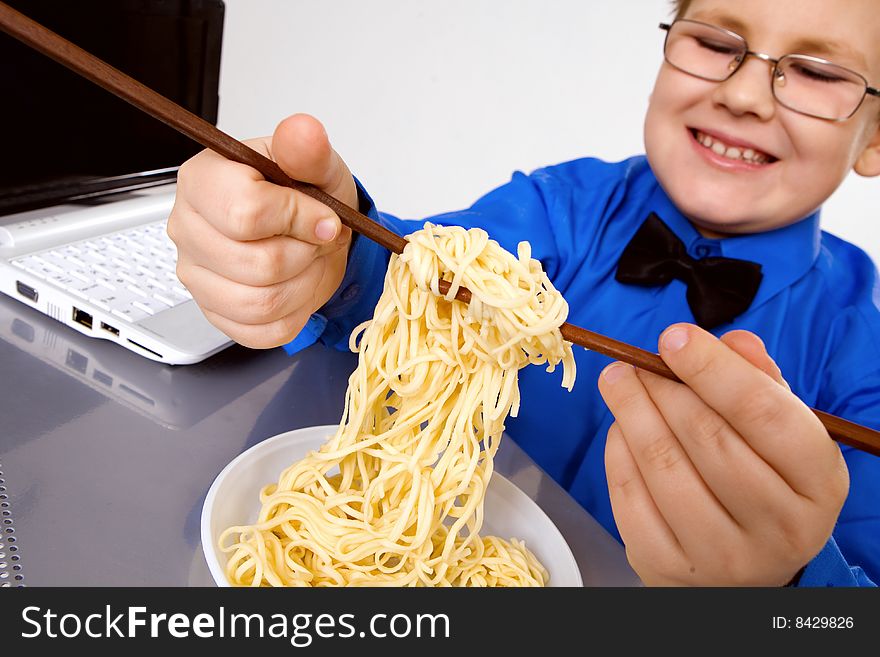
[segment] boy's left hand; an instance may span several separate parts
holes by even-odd
[[[842,453],[813,412],[791,392],[758,336],[735,330],[718,339],[694,325],[676,324],[665,331],[660,340],[660,355],[686,386],[618,362],[607,367],[599,379],[599,390],[617,420],[608,431],[605,461],[612,510],[631,565],[647,585],[699,585],[778,586],[787,584],[820,551],[829,538],[848,491],[849,477]]]

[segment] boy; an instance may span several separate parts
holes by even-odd
[[[878,273],[862,251],[819,231],[818,209],[851,169],[866,177],[880,175],[880,19],[875,0],[811,0],[745,1],[697,0],[679,3],[645,121],[646,156],[613,164],[585,159],[515,177],[464,211],[431,218],[433,222],[483,227],[509,251],[525,238],[571,307],[570,322],[649,349],[660,334],[660,355],[686,384],[677,384],[582,350],[575,350],[580,382],[569,395],[554,377],[530,367],[520,373],[523,406],[506,431],[612,533],[619,533],[631,564],[646,584],[858,586],[880,577],[880,459],[833,443],[808,406],[816,407],[868,426],[880,427],[880,312],[872,296]],[[265,182],[256,172],[205,151],[182,166],[169,233],[179,247],[178,274],[213,323],[241,344],[263,348],[292,342],[294,350],[316,339],[343,346],[352,327],[371,314],[389,255],[363,237],[354,239],[328,209],[309,198]],[[282,121],[272,138],[251,142],[295,178],[306,180],[404,234],[422,225],[378,214],[314,119],[300,115]],[[601,399],[586,382],[597,378]]]

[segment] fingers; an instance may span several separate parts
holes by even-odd
[[[186,285],[210,322],[233,339],[248,346],[264,347],[280,345],[295,336],[313,312],[329,299],[343,278],[351,235],[332,210],[310,196],[266,181],[257,170],[225,159],[210,151],[205,151],[187,161],[179,170],[177,194],[166,231],[178,247],[178,278]],[[319,186],[339,200],[356,207],[357,194],[353,178],[341,158],[332,149],[322,126],[314,118],[299,114],[282,122],[273,137],[246,141],[250,147],[275,160],[294,178]]]
[[[202,309],[207,320],[225,334],[231,337],[238,343],[250,348],[261,349],[276,347],[287,343],[302,330],[309,318],[309,313],[302,309],[269,323],[263,324],[242,324],[229,319],[223,315]]]
[[[332,149],[326,132],[322,124],[315,118],[306,114],[295,114],[280,122],[272,136],[271,149],[276,161],[283,170],[294,179],[313,184],[332,196],[353,208],[357,208],[357,194],[350,171],[336,151]]]
[[[324,273],[326,259],[320,258],[313,261],[296,277],[266,286],[252,286],[232,281],[204,267],[189,264],[185,259],[178,262],[178,275],[181,281],[199,302],[201,309],[223,316],[234,323],[252,325],[268,324],[285,317],[301,308],[312,309],[316,304],[314,296]]]
[[[671,430],[676,436],[687,455],[712,493],[741,527],[750,530],[768,525],[770,521],[785,517],[804,504],[804,499],[792,490],[788,485],[717,412],[709,407],[688,387],[639,369],[636,373]]]
[[[756,367],[764,372],[779,384],[790,390],[790,387],[783,377],[780,369],[767,352],[764,343],[756,334],[743,330],[733,330],[722,336],[720,340]]]
[[[349,233],[333,211],[310,196],[266,181],[259,172],[245,165],[230,161],[210,151],[204,151],[186,162],[181,168],[178,177],[179,198],[184,199],[192,209],[212,223],[216,230],[232,239],[247,241],[282,235],[321,246]],[[263,138],[245,141],[247,145],[275,161],[293,178],[313,184],[351,207],[357,208],[357,193],[352,175],[340,156],[332,149],[323,126],[314,118],[302,113],[287,118],[279,124],[272,138]]]
[[[795,490],[810,497],[824,494],[823,484],[830,470],[840,466],[840,450],[829,437],[816,416],[796,397],[747,359],[710,334],[693,325],[677,324],[664,331],[660,340],[660,354],[669,366],[705,403],[716,411]],[[734,336],[731,343],[739,345],[739,336]]]
[[[624,438],[619,426],[615,422],[608,430],[605,452],[605,465],[609,494],[614,518],[627,552],[628,559],[635,570],[640,573],[669,572],[678,572],[682,570],[680,565],[685,559],[681,546],[657,507]],[[650,585],[662,585],[670,583],[665,581],[645,581]],[[672,563],[657,563],[661,558]]]
[[[318,246],[286,236],[278,236],[246,242],[231,239],[221,233],[200,215],[191,209],[177,209],[174,223],[169,222],[169,232],[176,243],[187,245],[183,257],[186,262],[195,263],[232,281],[251,286],[267,286],[290,279],[298,275],[316,258],[341,248],[347,248],[348,240],[340,239],[322,246]]]
[[[680,443],[651,399],[632,367],[615,362],[604,370],[599,381],[599,389],[609,408],[615,417],[635,463],[654,502],[686,554],[698,561],[711,560],[712,545],[723,537],[730,537],[729,544],[735,544],[734,537],[738,530],[737,524],[715,497],[702,479]]]
[[[777,585],[790,580],[791,575],[818,552],[831,533],[846,495],[848,480],[842,456],[812,412],[787,389],[781,373],[758,338],[740,330],[719,340],[694,326],[676,324],[661,336],[661,354],[685,385],[617,363],[604,369],[598,386],[616,420],[607,437],[606,468],[612,507],[631,562],[645,581]],[[749,404],[772,402],[757,413]],[[680,551],[670,551],[670,532]],[[664,524],[651,515],[651,503]]]
[[[187,206],[211,223],[216,230],[230,239],[241,241],[257,240],[279,235],[284,235],[315,245],[323,245],[336,239],[343,231],[338,218],[331,209],[305,194],[267,182],[254,169],[238,163],[229,161],[210,151],[203,151],[182,165],[178,175],[178,198],[184,200]],[[265,150],[264,139],[247,142],[250,146],[262,146],[259,150]]]

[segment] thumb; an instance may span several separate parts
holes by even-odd
[[[331,146],[325,129],[317,119],[307,114],[295,114],[281,121],[276,128],[271,141],[271,153],[274,160],[288,175],[297,180],[315,185],[338,200],[356,209],[357,205],[357,193],[352,175],[342,159]]]
[[[787,389],[791,388],[782,376],[781,370],[769,355],[761,338],[755,334],[744,330],[735,330],[727,333],[720,338],[723,343],[748,361],[753,365],[763,371],[775,381]]]

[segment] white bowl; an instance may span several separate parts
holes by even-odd
[[[271,437],[253,446],[231,461],[217,476],[207,494],[201,514],[201,537],[202,547],[211,575],[218,586],[230,586],[225,576],[226,555],[218,550],[217,543],[220,534],[230,526],[252,524],[256,519],[260,510],[259,492],[266,484],[276,482],[281,472],[291,464],[305,457],[309,451],[318,449],[336,430],[336,424],[297,429]],[[558,529],[537,504],[511,482],[496,472],[492,476],[484,502],[484,523],[479,534],[497,536],[504,539],[521,539],[550,573],[549,586],[583,586],[580,571],[569,547]]]

